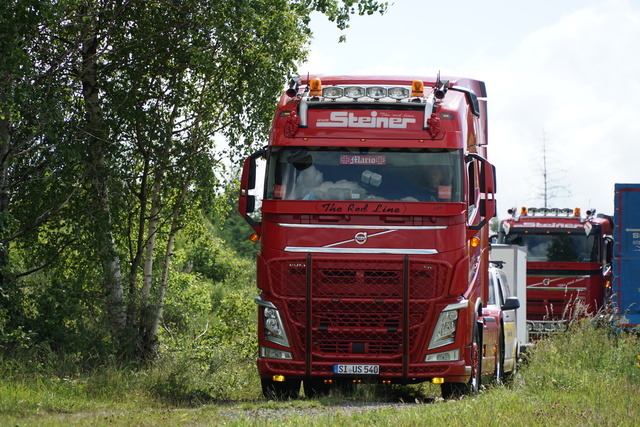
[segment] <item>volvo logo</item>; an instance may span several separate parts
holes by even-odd
[[[354,241],[359,244],[361,245],[367,242],[368,237],[366,232],[358,232],[355,236]]]
[[[289,267],[292,268],[299,268],[306,267],[306,264],[304,263],[289,263]]]

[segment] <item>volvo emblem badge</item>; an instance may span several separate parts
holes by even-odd
[[[365,243],[366,243],[368,237],[366,232],[358,232],[355,236],[354,241],[355,239],[355,242],[361,245]]]

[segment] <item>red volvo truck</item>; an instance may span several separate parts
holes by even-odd
[[[498,360],[498,326],[494,318],[486,325],[481,314],[488,294],[488,222],[495,214],[495,169],[487,160],[487,121],[485,84],[469,78],[427,78],[323,76],[294,78],[278,103],[267,146],[245,159],[238,209],[255,231],[252,240],[261,242],[257,262],[259,356],[257,364],[264,394],[281,398],[297,397],[302,383],[307,397],[327,393],[331,387],[367,380],[386,384],[428,381],[441,384],[443,396],[477,391],[483,374],[492,373]],[[264,179],[256,185],[257,159],[266,159]],[[254,213],[258,191],[263,192],[259,216]]]
[[[519,211],[515,208],[509,210],[510,218],[500,221],[498,243],[517,245],[526,249],[527,259],[526,315],[529,338],[534,340],[550,332],[564,331],[571,320],[586,315],[593,315],[609,304],[611,293],[612,271],[613,230],[612,217],[591,210],[582,215],[580,209],[534,208],[522,207]]]

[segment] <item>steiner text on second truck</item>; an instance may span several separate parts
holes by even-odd
[[[367,380],[386,384],[428,381],[441,385],[443,396],[477,391],[483,375],[502,375],[501,322],[494,316],[486,323],[482,313],[488,298],[488,222],[495,214],[495,169],[487,159],[487,124],[485,83],[467,78],[433,78],[318,76],[294,78],[280,99],[267,146],[245,159],[238,209],[255,230],[254,240],[261,240],[257,261],[259,358],[257,363],[264,394],[281,398],[297,397],[302,382],[306,396],[325,394],[333,387]],[[256,159],[266,159],[265,179],[256,186]],[[261,216],[254,215],[256,188],[263,188]],[[511,298],[503,309],[516,309],[517,299]]]

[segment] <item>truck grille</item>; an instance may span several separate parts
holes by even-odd
[[[443,263],[399,259],[393,260],[353,260],[317,258],[301,260],[280,259],[272,261],[268,267],[273,293],[284,302],[284,309],[291,320],[294,332],[301,348],[307,348],[307,333],[311,334],[311,350],[315,360],[321,360],[323,356],[335,358],[340,356],[359,355],[379,356],[388,360],[399,360],[403,352],[403,337],[405,332],[409,334],[408,342],[411,350],[420,340],[418,333],[424,330],[420,327],[425,321],[434,300],[444,295],[450,267]],[[405,331],[404,310],[408,310],[408,330]],[[405,291],[409,297],[405,305]],[[311,295],[307,305],[307,293]],[[309,329],[306,323],[311,320]]]

